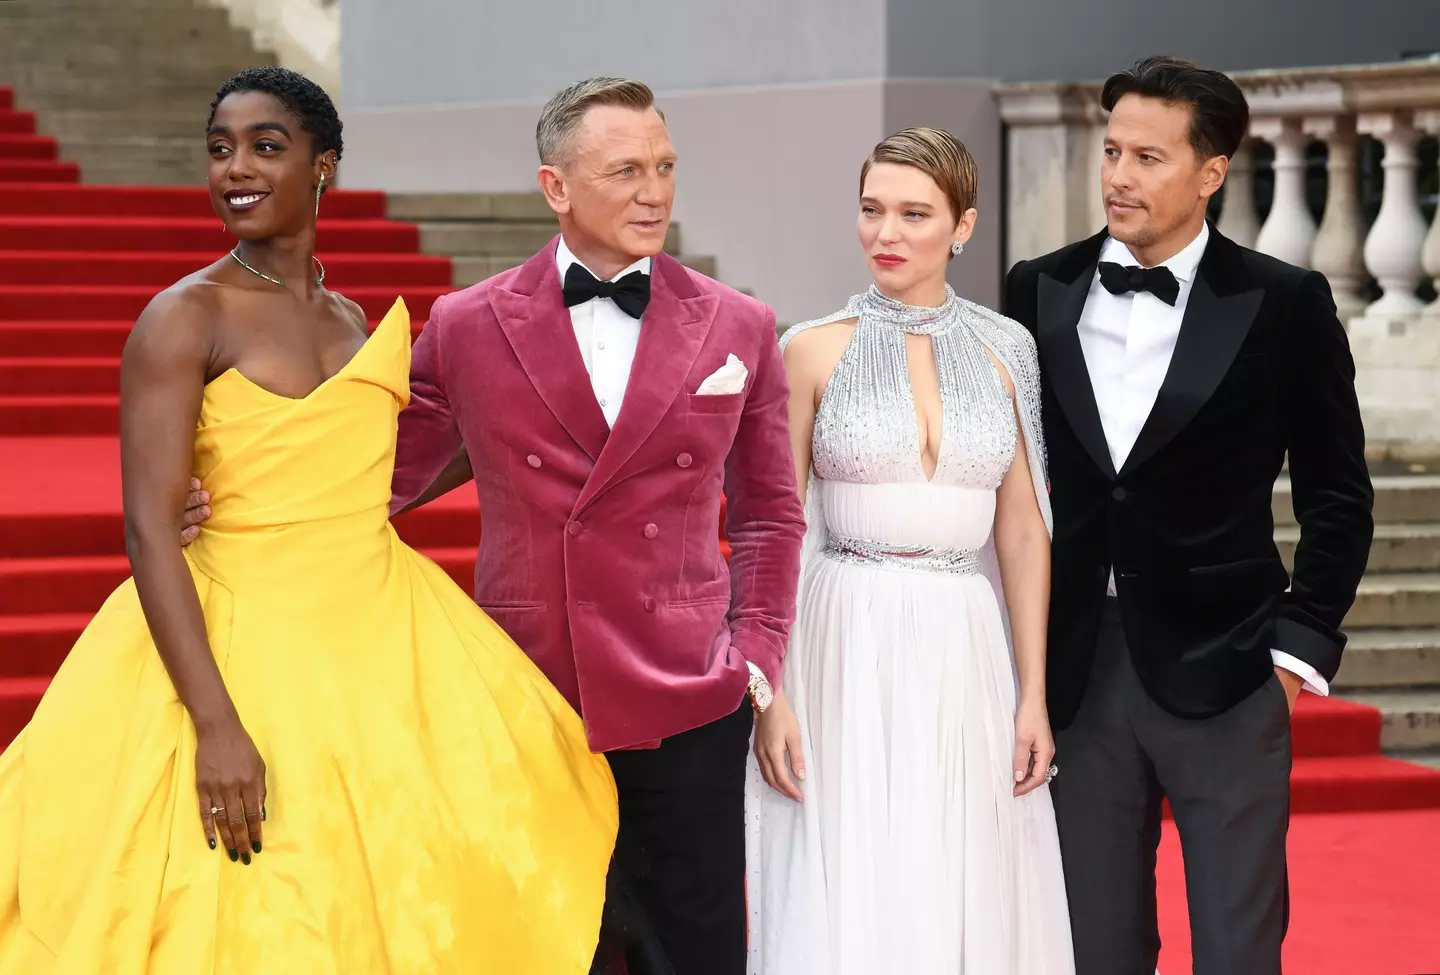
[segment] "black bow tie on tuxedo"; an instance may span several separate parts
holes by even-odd
[[[1162,266],[1150,268],[1123,265],[1111,262],[1100,262],[1099,267],[1100,279],[1103,287],[1112,294],[1117,296],[1132,292],[1150,292],[1160,300],[1173,307],[1177,302],[1179,294],[1179,283],[1169,268]]]
[[[583,303],[597,297],[612,299],[620,310],[632,318],[640,319],[650,299],[650,276],[642,271],[634,271],[615,281],[600,281],[578,262],[571,264],[566,274],[563,286],[563,299],[567,308]]]

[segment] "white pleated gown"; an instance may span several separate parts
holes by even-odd
[[[1072,975],[1073,959],[1056,826],[1048,787],[1018,799],[1012,795],[1016,681],[991,541],[998,485],[1020,445],[1027,449],[1048,523],[1040,436],[1034,347],[1018,325],[956,298],[935,322],[873,293],[856,298],[840,317],[861,317],[855,337],[831,380],[817,417],[805,568],[783,685],[801,724],[808,774],[801,804],[764,787],[752,767],[750,867],[751,975]],[[920,467],[916,418],[904,355],[905,329],[934,336],[946,428],[935,475],[928,481]],[[1016,383],[1022,422],[988,355],[991,348]]]

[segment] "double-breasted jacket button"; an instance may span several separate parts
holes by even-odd
[[[643,533],[647,539],[653,539],[657,537],[659,533],[658,526],[653,523],[649,523],[644,526]]]
[[[568,524],[566,529],[571,536],[578,536],[584,531],[582,524],[576,521],[573,521]]]
[[[655,610],[657,605],[656,600],[652,597],[646,597],[643,601],[643,607],[646,613],[653,613]]]
[[[691,454],[687,452],[682,452],[677,456],[676,461],[677,465],[682,468],[687,468],[693,464],[693,458]]]
[[[538,455],[531,453],[533,454],[528,455],[527,460],[528,465],[533,468],[539,468],[543,465],[541,459]]]

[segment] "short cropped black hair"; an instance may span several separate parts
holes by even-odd
[[[1233,157],[1246,133],[1249,120],[1249,108],[1244,93],[1236,83],[1222,72],[1203,68],[1190,61],[1166,56],[1150,56],[1137,61],[1130,69],[1112,75],[1104,84],[1101,95],[1101,106],[1109,113],[1125,94],[1134,94],[1160,100],[1173,105],[1189,105],[1193,111],[1188,140],[1197,154],[1204,160],[1219,155]]]
[[[333,150],[338,160],[343,151],[342,124],[331,98],[319,85],[299,73],[280,67],[265,66],[244,69],[220,86],[211,105],[207,128],[212,125],[220,102],[231,93],[257,92],[271,95],[299,120],[301,127],[311,135],[314,154],[318,155]]]

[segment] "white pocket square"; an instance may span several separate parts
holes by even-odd
[[[695,395],[729,395],[743,392],[748,372],[743,362],[735,354],[730,354],[725,365],[704,380]]]

